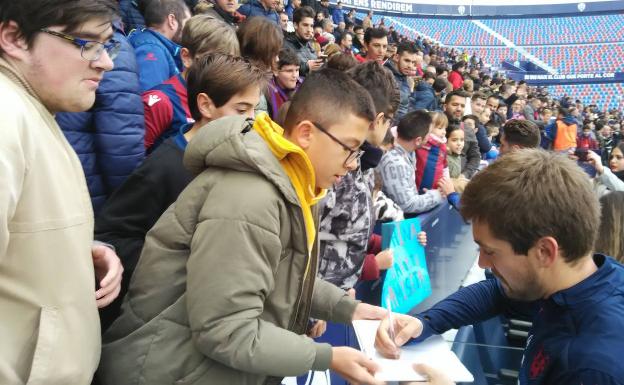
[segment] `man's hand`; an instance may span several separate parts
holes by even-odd
[[[312,327],[308,330],[307,335],[308,337],[313,338],[317,338],[321,336],[325,333],[327,325],[326,321],[320,320],[316,320],[316,321]]]
[[[375,342],[375,347],[380,354],[384,357],[398,359],[400,356],[400,351],[399,347],[403,345],[412,338],[418,337],[422,333],[423,327],[422,323],[419,319],[406,315],[395,313],[392,316],[394,323],[394,330],[396,334],[393,342],[389,335],[389,320],[387,317],[383,319],[377,331]]]
[[[342,377],[352,384],[379,385],[384,385],[384,382],[375,379],[374,374],[378,369],[378,365],[367,357],[361,352],[349,347],[332,347],[332,358],[330,368]]]
[[[382,251],[375,256],[375,259],[380,270],[385,270],[389,269],[392,265],[394,260],[393,255],[393,251],[392,249],[389,249]]]
[[[313,59],[307,61],[308,67],[310,71],[314,71],[318,70],[322,67],[323,63],[323,60]]]
[[[455,189],[451,179],[450,178],[442,177],[438,182],[438,188],[443,197],[448,197],[451,193],[455,192]]]
[[[388,313],[386,309],[376,306],[360,302],[356,307],[353,315],[352,320],[380,320],[387,316]]]
[[[113,249],[101,244],[94,244],[92,247],[92,256],[94,265],[95,275],[99,288],[96,292],[96,302],[99,309],[107,306],[115,300],[119,294],[121,289],[122,274],[124,270],[120,260]]]

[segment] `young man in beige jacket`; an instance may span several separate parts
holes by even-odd
[[[94,102],[96,89],[105,72],[113,68],[112,58],[118,45],[112,41],[111,21],[117,11],[113,0],[21,0],[0,2],[0,182],[0,323],[0,385],[34,384],[59,385],[90,383],[100,356],[100,328],[97,309],[110,303],[118,295],[122,268],[114,251],[103,245],[93,243],[93,213],[81,164],[54,119],[54,113],[62,111],[74,112],[88,110]]]

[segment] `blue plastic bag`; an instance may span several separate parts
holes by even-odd
[[[406,314],[431,294],[431,284],[426,262],[424,247],[418,241],[417,236],[421,229],[419,218],[413,218],[406,220],[382,224],[382,246],[384,250],[390,248],[394,253],[394,262],[391,268],[387,270],[382,291],[381,304],[385,307],[389,300],[393,312]]]

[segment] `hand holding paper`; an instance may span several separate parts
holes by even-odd
[[[359,351],[349,347],[334,347],[332,350],[332,358],[330,368],[345,379],[350,383],[369,385],[384,385],[383,381],[375,379],[374,375],[380,366]]]
[[[375,348],[384,357],[396,359],[400,357],[400,347],[406,343],[409,339],[417,337],[422,333],[423,325],[419,319],[404,314],[393,313],[392,317],[388,317],[383,320],[378,328],[375,338]],[[391,328],[390,323],[392,319],[395,336],[394,340],[390,337],[389,332]]]

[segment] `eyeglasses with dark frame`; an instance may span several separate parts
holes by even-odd
[[[86,60],[91,61],[96,61],[100,59],[103,52],[106,51],[111,60],[115,59],[121,47],[121,43],[112,39],[108,43],[104,43],[97,41],[81,39],[61,32],[50,30],[46,28],[42,28],[40,31],[63,39],[75,45],[81,49],[81,57]]]
[[[344,167],[346,167],[352,162],[360,159],[364,155],[365,151],[360,149],[361,148],[354,149],[348,146],[340,140],[333,135],[326,129],[323,126],[316,122],[311,123],[318,129],[325,134],[335,142],[342,146],[344,150],[348,151],[349,153],[343,164]]]

